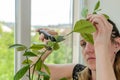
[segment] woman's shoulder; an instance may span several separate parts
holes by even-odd
[[[85,66],[81,64],[76,64],[73,70],[73,76],[72,74],[73,80],[78,80],[78,73],[85,69],[86,66]]]

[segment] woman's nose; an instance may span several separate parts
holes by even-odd
[[[92,44],[88,43],[87,42],[85,49],[86,52],[89,53],[94,53],[94,46]]]

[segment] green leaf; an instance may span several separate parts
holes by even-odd
[[[81,13],[82,17],[86,18],[88,13],[88,9],[87,8],[83,8]]]
[[[25,47],[19,47],[15,49],[17,49],[17,51],[23,51],[27,48]]]
[[[43,53],[42,52],[38,50],[32,50],[34,49],[31,50],[34,54],[38,55]]]
[[[39,71],[40,70],[41,70],[43,62],[41,61],[43,60],[39,60],[36,64],[35,70]]]
[[[47,46],[52,47],[53,47],[55,42],[49,41],[48,40]]]
[[[60,80],[67,80],[67,78],[63,77],[65,78],[61,78]]]
[[[103,9],[98,9],[94,11],[93,14],[97,14],[97,12],[102,10]]]
[[[101,9],[97,9],[96,12],[103,10]]]
[[[25,59],[22,63],[23,64],[31,64],[32,62],[32,60],[28,59],[29,60]]]
[[[22,55],[25,56],[33,57],[38,56],[32,52],[28,51],[29,52],[26,52]]]
[[[47,65],[43,64],[43,66],[49,75],[50,75],[50,71]]]
[[[50,41],[48,41],[46,47],[47,50],[52,50],[54,45],[54,42]]]
[[[31,65],[27,65],[22,68],[15,74],[14,79],[14,80],[18,80],[22,78],[25,74],[29,68],[30,66]]]
[[[95,6],[94,11],[98,9],[99,9],[100,5],[100,1],[98,1]]]
[[[82,33],[81,34],[81,35],[86,41],[92,43],[90,44],[94,44],[93,38],[92,34]]]
[[[11,48],[16,48],[18,52],[19,51],[22,51],[28,48],[24,45],[20,44],[14,44],[8,47]]]
[[[44,79],[42,80],[49,80],[50,78],[50,76],[44,72],[40,71],[38,71],[38,73],[39,75],[44,77]]]
[[[109,20],[109,16],[107,14],[103,14],[107,20],[108,18]]]
[[[8,47],[11,48],[15,48],[20,47],[25,45],[19,44],[14,44]]]
[[[96,10],[95,12],[94,10],[93,14],[97,14]]]
[[[74,32],[83,33],[92,33],[96,31],[96,30],[92,23],[86,20],[82,19],[78,21],[77,21],[74,27],[74,31],[73,29]]]
[[[54,50],[58,50],[60,48],[58,43],[56,42],[55,41],[53,48]]]
[[[60,42],[66,39],[64,39],[64,36],[55,35],[57,36],[54,36],[56,40],[56,42]]]
[[[45,47],[47,45],[43,44],[33,44],[30,48],[30,49],[39,50]]]
[[[44,79],[42,80],[49,80],[50,78],[50,76],[48,75],[44,75]]]
[[[53,49],[54,50],[58,50],[59,48],[59,44],[56,42],[49,41],[47,44],[47,46]]]

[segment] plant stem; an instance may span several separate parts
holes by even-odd
[[[41,55],[34,65],[32,66],[34,66],[33,69],[32,76],[32,80],[33,80],[35,70],[36,66],[36,65],[40,60],[43,55],[47,50],[45,50]],[[39,77],[39,76],[38,75],[38,77]]]
[[[40,75],[38,75],[38,80],[40,80]]]
[[[63,37],[66,37],[73,33],[73,31],[70,32]]]
[[[42,54],[39,59],[38,61],[39,63],[39,61],[43,55],[47,50],[47,48]],[[41,80],[40,77],[39,73],[38,75],[38,80],[40,79]],[[42,62],[42,64],[43,64],[43,63]],[[41,71],[41,68],[40,69]]]
[[[33,80],[34,73],[36,64],[34,64],[32,75],[32,80]]]
[[[27,62],[29,64],[29,68],[28,73],[29,80],[31,80],[30,75],[30,65],[28,60],[28,56],[26,56]],[[28,50],[24,51],[27,52],[27,51]]]

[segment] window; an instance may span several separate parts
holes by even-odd
[[[31,34],[32,42],[36,41],[37,42],[41,42],[38,40],[39,36],[38,33],[33,32],[35,29],[40,28],[46,28],[54,30],[60,34],[61,35],[65,35],[72,31],[72,18],[73,4],[73,0],[31,0],[31,25],[32,23],[31,32],[32,30]],[[68,36],[64,42],[60,43],[60,49],[56,51],[53,51],[51,55],[47,58],[46,62],[51,63],[71,63],[72,61],[72,35]]]
[[[70,32],[72,29],[74,24],[73,23],[80,18],[80,12],[82,4],[82,0],[57,0],[59,2],[55,2],[57,1],[55,0],[49,0],[51,1],[47,0],[28,0],[14,0],[16,1],[15,4],[15,22],[16,20],[15,29],[15,43],[21,43],[27,46],[30,46],[31,42],[36,42],[40,41],[38,39],[39,36],[38,33],[36,33],[33,31],[37,28],[41,28],[41,27],[53,29],[57,31],[63,35]],[[69,48],[65,48],[66,50],[69,49],[71,50],[68,50],[68,54],[63,52],[65,52],[64,48],[62,53],[62,49],[61,52],[59,55],[60,56],[65,54],[65,56],[67,55],[70,57],[66,59],[65,58],[63,55],[63,61],[61,58],[61,62],[53,61],[48,63],[62,63],[75,62],[79,62],[79,58],[81,57],[79,53],[80,53],[79,42],[79,35],[75,33],[73,35],[69,36],[69,37],[66,44],[62,43],[63,44],[62,46],[66,47],[70,46]],[[15,72],[17,72],[22,66],[22,60],[24,60],[24,58],[20,52],[15,51]],[[64,6],[66,6],[65,9],[67,11],[63,12],[65,14],[62,14],[62,11],[64,11],[64,8],[59,11],[56,10],[61,8],[58,8],[62,5],[59,5],[58,3],[62,2],[60,3]],[[56,55],[58,56],[58,52],[54,52],[49,58],[51,61],[51,57],[53,59],[55,53],[57,53]],[[58,4],[54,7],[57,7],[55,8],[51,6],[51,7],[48,6],[53,4],[51,3]],[[57,12],[54,13],[56,13],[54,16],[52,10]],[[42,6],[44,8],[40,8],[40,3]],[[44,12],[47,12],[48,11],[49,16]],[[43,3],[41,3],[38,1],[43,1]],[[60,13],[63,15],[64,16],[60,16]],[[42,13],[40,13],[36,11],[40,11]],[[45,15],[41,17],[41,14]],[[73,54],[73,58],[72,60],[72,56]],[[48,5],[45,4],[49,3]],[[52,8],[54,9],[51,10],[51,8]],[[42,5],[44,3],[45,5]],[[65,20],[62,19],[66,18],[65,19]],[[39,20],[42,19],[44,20]],[[44,18],[45,16],[45,20]],[[72,41],[73,39],[73,43]],[[24,80],[26,80],[25,78]],[[35,7],[36,6],[38,7]],[[45,8],[46,7],[48,8]],[[35,9],[37,10],[34,10]],[[55,16],[56,15],[58,16]],[[68,16],[65,16],[66,15]],[[47,16],[49,17],[46,17]],[[59,18],[60,17],[60,20]],[[47,18],[49,19],[46,19]],[[53,20],[55,21],[52,21]],[[71,42],[68,42],[69,41]],[[67,45],[69,46],[66,46]]]
[[[14,10],[15,4],[15,0],[0,0],[0,80],[9,80],[13,79],[14,71],[14,50],[12,49],[8,49],[8,47],[14,43],[14,32],[15,18],[14,20],[15,16],[14,17],[15,13],[15,8]]]

